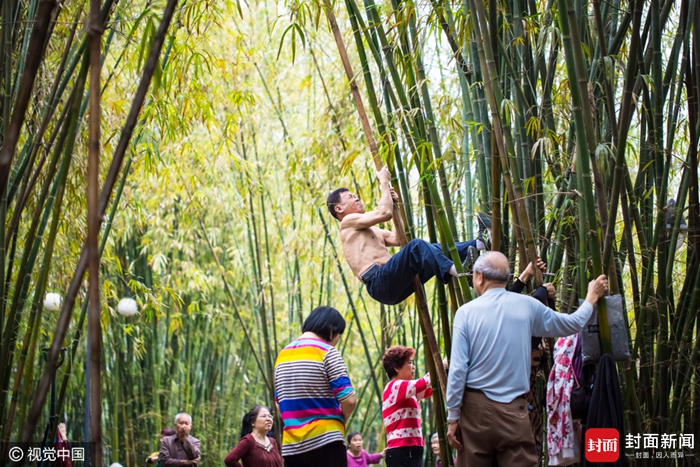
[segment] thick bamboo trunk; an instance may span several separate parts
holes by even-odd
[[[97,465],[103,464],[102,436],[102,395],[101,384],[102,336],[99,274],[100,266],[100,259],[98,247],[98,235],[101,222],[98,216],[99,166],[101,111],[100,99],[101,79],[101,55],[103,26],[100,17],[100,0],[90,0],[90,20],[88,24],[88,33],[90,37],[89,54],[90,68],[89,91],[89,105],[90,109],[87,174],[87,223],[88,231],[86,245],[88,268],[88,330],[90,394],[89,421],[90,425],[91,461]]]

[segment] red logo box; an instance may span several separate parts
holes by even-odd
[[[618,430],[613,428],[593,428],[586,431],[585,436],[585,457],[588,462],[615,462],[619,459],[620,451],[620,436]]]

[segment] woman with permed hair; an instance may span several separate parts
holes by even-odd
[[[393,346],[386,351],[382,359],[382,365],[391,381],[386,385],[383,395],[382,415],[387,437],[386,463],[387,467],[401,466],[406,467],[420,467],[423,458],[424,442],[421,429],[421,410],[418,401],[426,398],[432,395],[431,383],[429,374],[414,380],[415,368],[413,361],[416,351],[412,348],[401,346]]]

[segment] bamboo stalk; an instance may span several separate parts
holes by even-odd
[[[99,166],[101,112],[100,100],[101,78],[101,40],[103,25],[100,20],[100,0],[90,0],[90,21],[88,27],[88,33],[90,37],[89,55],[90,67],[89,92],[89,105],[90,109],[87,174],[87,224],[88,230],[86,246],[88,269],[88,329],[90,396],[89,418],[90,424],[91,459],[97,465],[103,464],[102,436],[102,390],[101,386],[102,334],[99,277],[100,261],[98,246],[98,238],[101,221],[98,216]]]
[[[379,170],[382,166],[374,140],[371,129],[355,79],[339,29],[331,6],[324,0],[323,6],[347,77],[350,85],[355,105],[359,115],[365,138],[369,146],[375,167]],[[437,376],[441,389],[445,393],[447,380],[444,368],[441,364],[441,358],[438,345],[431,325],[424,292],[420,280],[417,275],[414,281],[416,302],[422,328],[425,332],[426,342],[435,364],[435,370],[432,376]],[[406,236],[399,215],[393,215],[394,231],[402,245],[406,245]],[[438,426],[440,430],[444,429],[444,411],[438,411]]]
[[[58,144],[55,148],[47,171],[47,177],[43,182],[26,239],[26,245],[33,245],[24,249],[16,282],[15,293],[12,298],[8,314],[0,356],[0,360],[3,364],[0,381],[3,391],[8,391],[15,347],[15,343],[23,313],[25,300],[28,293],[29,283],[41,243],[40,241],[43,235],[51,208],[50,204],[43,208],[47,200],[52,180],[57,169],[60,156],[68,134],[68,125],[65,125],[61,132],[61,136]],[[0,402],[0,414],[4,414],[6,400],[3,398]]]
[[[428,133],[428,139],[432,147],[434,158],[438,173],[441,193],[446,216],[453,238],[458,238],[458,234],[455,221],[451,198],[447,182],[447,177],[442,159],[442,152],[439,137],[436,126],[436,120],[432,107],[428,85],[423,64],[421,46],[416,27],[415,11],[409,11],[409,19],[408,17],[409,28],[413,41],[413,59],[415,62],[425,114]]]
[[[350,65],[348,56],[331,7],[325,2],[324,9],[332,31],[347,76],[350,83],[351,90],[358,112],[365,137],[367,140],[374,162],[375,166],[378,170],[382,167],[382,163],[379,157],[376,144],[374,140],[361,97],[354,78],[354,74]],[[420,279],[416,278],[416,289],[416,300],[419,305],[420,315],[422,324],[432,329],[429,325],[430,321],[424,295]],[[428,344],[431,349],[431,353],[438,362],[443,361],[440,357],[434,333],[427,331]],[[403,226],[399,223],[397,223],[398,217],[393,216],[395,232],[399,237],[402,244],[406,244]],[[437,378],[444,390],[446,383],[446,377],[444,369],[438,368],[438,378]]]
[[[619,135],[617,135],[615,168],[613,180],[612,193],[610,197],[610,217],[605,235],[603,259],[603,267],[606,271],[611,258],[613,245],[614,230],[616,222],[620,188],[622,177],[625,171],[624,162],[630,123],[632,115],[632,87],[637,78],[637,51],[639,47],[639,32],[641,25],[641,12],[643,4],[642,0],[637,0],[633,5],[632,35],[630,43],[630,58],[625,78],[622,102],[620,108],[620,114]],[[608,107],[612,108],[612,101]]]
[[[26,117],[26,112],[34,83],[43,54],[50,22],[56,4],[56,0],[40,0],[28,47],[28,58],[17,92],[17,96],[13,107],[12,116],[6,129],[0,152],[0,193],[5,193],[7,189],[8,179],[12,162],[22,126]],[[6,90],[9,83],[5,82]]]
[[[252,184],[248,183],[248,197],[251,211],[250,216],[246,223],[248,227],[248,236],[251,259],[253,266],[254,285],[255,289],[253,296],[257,299],[255,305],[258,310],[262,328],[263,342],[265,346],[265,358],[267,377],[268,381],[274,381],[274,368],[272,360],[272,349],[269,336],[269,331],[268,327],[265,294],[262,285],[262,263],[259,237],[257,223],[252,195]],[[244,160],[247,161],[246,148],[243,139],[243,134],[241,134],[241,146]],[[275,400],[274,390],[270,384],[268,397],[270,401]]]
[[[70,351],[70,357],[68,360],[68,365],[64,373],[59,392],[58,393],[57,412],[61,412],[69,380],[72,372],[73,364],[83,330],[85,320],[87,313],[88,300],[84,300],[81,305],[81,312],[75,330],[74,336],[71,342]],[[132,159],[130,156],[126,162],[125,167],[114,197],[106,225],[100,243],[99,252],[101,258],[105,249],[119,205],[123,191],[132,163]],[[27,410],[22,409],[21,413]]]
[[[11,104],[10,84],[12,68],[12,29],[14,22],[9,21],[12,14],[11,4],[4,2],[3,13],[3,44],[4,90],[2,128],[3,138],[0,153],[0,217],[4,227],[7,211],[7,186],[10,169],[28,105],[32,88],[42,59],[52,13],[56,5],[56,0],[42,0],[32,31],[29,47],[31,55],[17,91],[17,96],[13,107]],[[6,263],[6,249],[4,245],[7,238],[3,227],[0,242],[0,271],[5,271]],[[6,307],[5,295],[7,291],[1,277],[0,294],[2,298],[2,310]],[[0,319],[0,329],[2,329],[2,319]]]
[[[585,132],[585,140],[590,160],[590,172],[593,176],[593,182],[595,189],[595,200],[600,218],[601,227],[604,233],[608,222],[607,209],[604,195],[605,191],[601,173],[598,168],[595,156],[597,145],[596,133],[594,127],[594,120],[589,94],[587,73],[585,71],[585,66],[581,44],[583,37],[577,21],[577,12],[581,12],[581,7],[577,10],[571,0],[566,0],[565,9],[559,10],[567,12],[569,33],[571,37],[571,47],[564,48],[571,51],[576,72],[578,93],[580,97],[580,110],[582,114],[582,125],[576,125],[577,135],[581,132]],[[597,229],[597,224],[590,223],[595,219],[590,211],[589,219],[591,233]],[[583,174],[585,187],[587,185],[589,176],[587,170]],[[594,269],[597,268],[595,258],[594,260]],[[600,338],[605,339],[603,331]],[[604,267],[602,271],[608,271]],[[573,76],[569,75],[571,81]],[[582,25],[586,24],[581,20]],[[577,144],[581,143],[577,139]]]
[[[37,12],[37,0],[30,0],[28,7],[26,16],[29,20],[24,26],[24,32],[19,49],[19,55],[17,67],[14,77],[14,81],[12,93],[12,99],[16,99],[18,90],[18,80],[23,73],[26,62],[28,47],[30,41],[31,27],[31,23],[35,20],[35,16]],[[50,25],[47,33],[50,35],[52,31],[53,27]]]
[[[272,275],[272,265],[269,246],[270,244],[267,225],[266,209],[262,189],[261,191],[259,201],[261,208],[263,220],[263,228],[265,240],[265,248],[268,277],[268,283],[270,298],[270,306],[273,340],[273,348],[276,354],[279,347],[277,335],[276,316]],[[259,175],[261,179],[263,179],[261,171],[259,165]]]
[[[110,197],[122,164],[126,150],[129,145],[148,89],[156,67],[165,36],[173,15],[177,0],[168,0],[167,4],[150,48],[149,55],[128,115],[113,156],[107,176],[100,194],[98,205],[98,220],[103,218]],[[50,348],[47,362],[36,392],[20,438],[21,442],[27,442],[31,439],[47,396],[50,385],[56,370],[55,366],[67,331],[76,297],[87,266],[87,256],[85,247],[83,247],[70,285],[66,293]]]
[[[49,104],[42,109],[42,113],[41,124],[36,136],[30,132],[28,140],[24,145],[23,152],[29,152],[28,156],[13,170],[11,187],[8,196],[8,201],[14,198],[14,192],[19,186],[19,181],[27,168],[32,166],[49,122],[53,115],[65,87],[62,87],[59,95],[59,84],[63,75],[75,34],[79,17],[82,12],[79,8],[73,19],[73,25],[70,30],[68,39],[51,88],[49,92],[48,99]]]
[[[482,70],[486,95],[491,113],[491,121],[493,126],[494,138],[500,159],[502,175],[509,193],[509,197],[514,201],[524,236],[524,240],[530,261],[537,257],[535,246],[522,195],[522,189],[518,177],[511,178],[508,156],[514,154],[513,143],[506,125],[501,123],[500,111],[503,98],[499,87],[493,85],[493,81],[498,76],[492,47],[490,42],[484,39],[489,32],[486,20],[486,14],[483,3],[473,0],[469,0],[470,9],[477,15],[474,25],[476,39]],[[535,267],[535,284],[542,284],[541,272]],[[492,184],[497,182],[493,179]]]
[[[62,201],[67,177],[75,140],[78,120],[81,92],[84,87],[86,73],[82,73],[79,77],[71,97],[71,109],[67,131],[68,139],[64,149],[58,174],[52,189],[51,198],[47,203],[46,218],[51,210],[52,219],[41,268],[39,281],[32,302],[32,311],[23,343],[20,357],[15,375],[14,385],[8,415],[4,425],[3,442],[9,442],[13,424],[14,416],[19,398],[20,387],[27,355],[29,350],[30,342],[36,343],[33,337],[38,330],[38,325],[35,326],[34,322],[40,323],[43,307],[43,299],[47,281],[62,209]],[[28,387],[32,379],[27,379],[25,383]],[[1,414],[5,410],[0,410]]]
[[[2,13],[2,36],[0,36],[0,44],[2,52],[2,57],[0,71],[0,83],[3,89],[3,97],[0,103],[2,110],[1,114],[2,118],[0,128],[0,133],[4,139],[5,132],[10,121],[11,111],[11,98],[12,96],[10,90],[11,86],[13,63],[13,30],[16,25],[14,19],[12,2],[3,2]]]
[[[577,166],[577,176],[581,178],[579,188],[582,192],[585,205],[579,204],[579,216],[586,221],[580,226],[586,229],[589,246],[588,250],[591,255],[594,277],[604,273],[603,267],[597,223],[595,215],[596,211],[589,163],[590,158],[586,151],[590,149],[589,142],[586,138],[586,132],[588,128],[584,122],[586,118],[584,110],[587,91],[580,88],[581,82],[576,78],[584,73],[580,46],[574,47],[572,43],[578,35],[577,27],[571,19],[575,16],[571,0],[559,0],[559,11],[567,11],[568,15],[561,15],[560,19],[565,49],[565,56],[571,91],[576,132]],[[597,305],[597,310],[600,333],[601,346],[604,353],[612,354],[610,338],[610,331],[605,303],[602,299]],[[584,285],[587,281],[583,269],[580,275],[580,293],[584,294],[585,290]],[[587,256],[582,248],[581,252],[583,259]],[[585,211],[580,210],[585,207]]]

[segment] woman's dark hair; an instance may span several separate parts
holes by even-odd
[[[335,206],[340,204],[341,196],[342,192],[348,192],[349,190],[343,187],[344,188],[339,188],[333,191],[328,195],[327,200],[327,207],[331,215],[337,220],[337,214],[335,210]]]
[[[161,435],[164,436],[171,436],[176,434],[176,431],[170,428],[165,428],[161,431]]]
[[[352,442],[352,439],[356,436],[362,436],[361,432],[357,431],[353,431],[347,435],[347,439],[348,445]]]
[[[252,426],[258,416],[261,409],[266,409],[270,412],[269,408],[263,405],[255,405],[249,412],[245,414],[242,420],[241,437],[242,438],[248,434],[252,433]]]
[[[393,378],[397,375],[396,368],[400,368],[404,366],[406,362],[415,356],[415,349],[398,345],[388,348],[382,358],[382,365],[389,378]]]
[[[305,320],[302,326],[302,332],[311,332],[316,334],[329,343],[335,336],[344,332],[346,325],[345,320],[338,310],[327,306],[322,306],[314,309]]]

